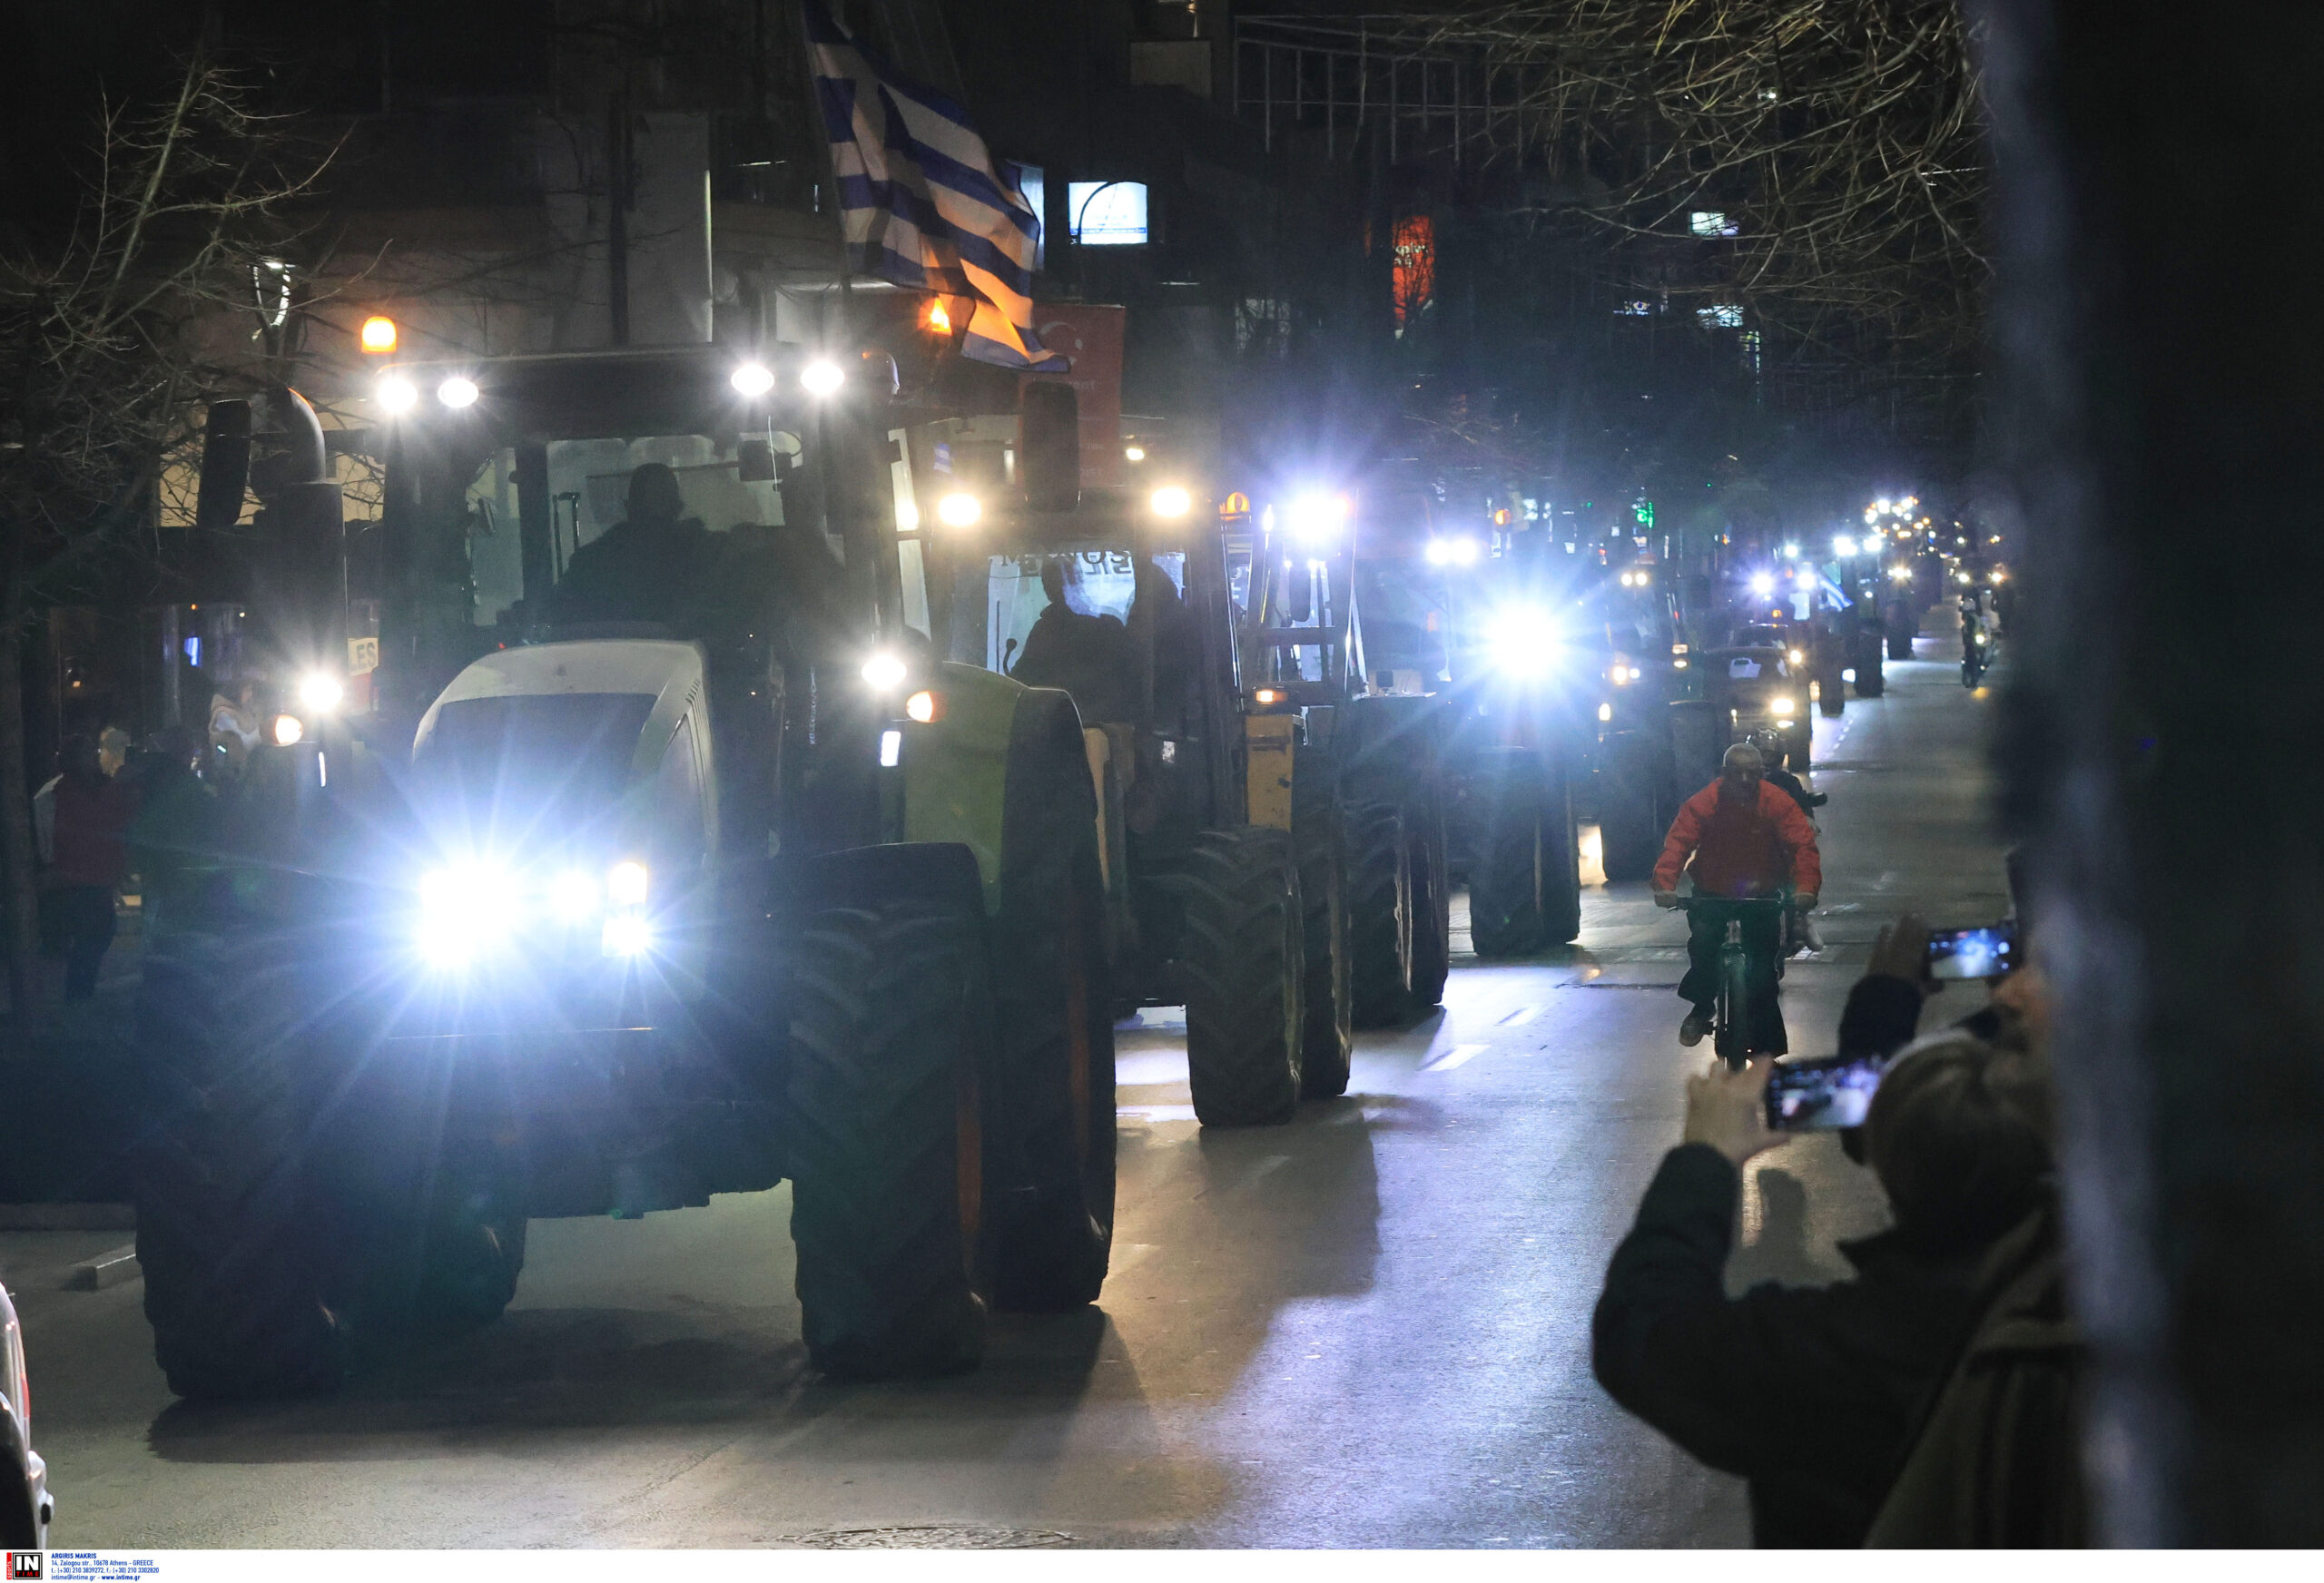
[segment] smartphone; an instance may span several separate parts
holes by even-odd
[[[1827,1130],[1863,1126],[1888,1057],[1878,1056],[1850,1057],[1833,1056],[1797,1061],[1779,1059],[1776,1064],[1766,1091],[1767,1121],[1770,1129],[1781,1131]]]
[[[1926,957],[1928,976],[1932,978],[1966,980],[1993,978],[2005,975],[2014,969],[2014,926],[2006,921],[1995,925],[1931,932]]]

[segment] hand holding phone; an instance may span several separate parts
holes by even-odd
[[[2014,927],[2006,920],[1995,925],[1930,932],[1927,946],[1927,976],[1933,979],[1974,980],[2004,977],[2014,969]]]
[[[1766,1088],[1767,1126],[1776,1131],[1832,1130],[1863,1126],[1888,1058],[1881,1056],[1843,1057],[1837,1055],[1805,1060],[1777,1060]]]

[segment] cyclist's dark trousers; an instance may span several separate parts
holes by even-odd
[[[1678,992],[1707,1023],[1713,1018],[1718,995],[1719,955],[1728,921],[1740,919],[1752,1020],[1747,1027],[1747,1047],[1757,1053],[1779,1054],[1787,1051],[1787,1039],[1777,994],[1781,915],[1774,906],[1732,907],[1698,898],[1689,909],[1689,968]]]

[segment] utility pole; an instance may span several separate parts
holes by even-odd
[[[2073,1293],[2094,1369],[2083,1437],[2102,1544],[2310,1548],[2324,1543],[2324,1355],[2314,1336],[2324,1282],[2324,855],[2316,840],[2316,736],[2324,694],[2313,639],[2319,585],[2315,447],[2324,320],[2261,307],[2312,300],[2324,280],[2315,217],[2293,202],[2324,160],[2324,134],[2303,74],[2324,53],[2324,9],[2228,0],[2194,12],[2065,0],[1981,0],[1976,5],[1995,150],[1996,348],[2006,403],[1991,430],[2007,451],[2028,595],[2013,629],[2001,757],[2009,815],[2029,840],[2035,959],[2050,978]],[[2231,541],[2263,575],[2221,576],[2218,546]]]

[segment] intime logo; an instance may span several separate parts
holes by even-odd
[[[19,1580],[44,1580],[46,1576],[44,1568],[44,1555],[40,1551],[7,1552],[6,1564],[6,1578],[10,1583],[15,1583]]]

